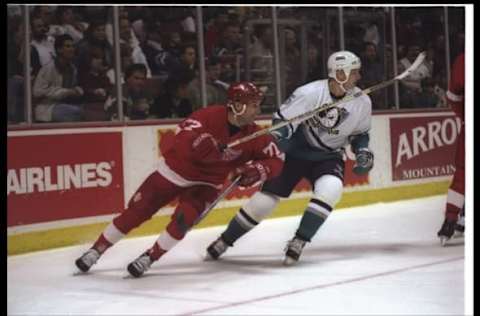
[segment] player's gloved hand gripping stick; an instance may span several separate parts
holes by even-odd
[[[350,101],[364,94],[369,94],[375,91],[389,86],[398,80],[402,80],[416,70],[426,57],[426,52],[421,52],[411,66],[403,72],[392,79],[378,84],[351,95],[346,96],[340,100],[329,104],[325,104],[315,109],[280,123],[273,125],[269,128],[260,130],[252,134],[229,143],[226,147],[229,148],[248,141],[260,136],[264,135],[293,123],[300,123],[314,116],[316,113],[324,111],[346,102]]]

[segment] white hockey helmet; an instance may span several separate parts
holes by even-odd
[[[350,76],[351,70],[356,69],[361,69],[361,63],[360,58],[353,53],[349,51],[339,51],[330,55],[327,62],[328,74],[329,77],[332,78],[342,85],[347,82]],[[339,81],[337,78],[336,73],[338,70],[342,70],[345,72],[346,78],[344,81]]]

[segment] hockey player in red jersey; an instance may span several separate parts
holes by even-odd
[[[260,105],[263,99],[263,94],[253,83],[241,82],[230,85],[227,106],[215,105],[196,111],[178,125],[175,135],[174,145],[163,151],[158,169],[151,173],[132,196],[126,209],[109,224],[90,249],[75,261],[77,267],[84,272],[88,271],[104,252],[131,231],[153,216],[161,208],[178,197],[179,202],[165,231],[161,233],[153,246],[126,267],[133,277],[140,277],[151,265],[180,241],[196,222],[206,208],[219,194],[223,184],[227,178],[241,176],[238,185],[247,187],[274,177],[279,174],[283,166],[284,155],[277,147],[273,137],[266,135],[226,150],[224,145],[251,134],[261,128],[253,122],[260,111]]]
[[[455,162],[456,168],[453,179],[447,194],[447,199],[445,213],[445,218],[441,228],[437,234],[443,246],[447,240],[451,238],[456,230],[463,233],[464,229],[465,172],[465,145],[464,122],[464,87],[465,79],[464,74],[465,70],[464,65],[464,53],[461,53],[456,59],[452,68],[450,84],[447,93],[447,100],[452,109],[461,120],[462,124],[461,131],[457,139],[457,144]]]

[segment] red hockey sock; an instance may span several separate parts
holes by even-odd
[[[112,244],[104,237],[103,233],[102,233],[92,247],[93,248],[99,252],[101,254],[103,254],[108,248],[112,246]]]
[[[155,243],[148,251],[149,254],[151,259],[154,261],[158,260],[163,254],[167,252],[167,251],[161,248],[157,242],[155,242]]]
[[[446,214],[446,218],[451,221],[456,221],[458,218],[458,214],[459,214],[461,210],[455,206],[451,205],[452,204],[447,204]]]

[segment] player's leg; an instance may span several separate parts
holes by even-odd
[[[446,241],[452,237],[456,229],[460,231],[464,228],[463,217],[459,215],[464,208],[465,196],[465,151],[464,130],[462,129],[457,142],[456,155],[455,164],[456,168],[452,182],[448,191],[445,212],[445,218],[440,229],[437,234],[440,239],[442,245],[445,245]]]
[[[151,264],[156,261],[183,239],[186,234],[194,225],[203,212],[208,206],[218,196],[219,191],[212,187],[201,185],[187,188],[183,190],[179,197],[179,202],[165,231],[160,234],[158,238],[152,246],[135,260],[128,265],[127,269],[132,276],[139,277],[150,268]]]
[[[313,196],[307,205],[302,217],[298,228],[294,237],[287,243],[284,265],[291,265],[297,262],[306,243],[310,241],[324,223],[341,197],[343,192],[343,184],[344,162],[339,158],[317,163],[312,171],[311,176],[308,177],[312,184],[313,190]]]
[[[88,271],[92,265],[96,263],[99,257],[109,248],[120,240],[133,229],[152,217],[160,208],[174,198],[181,188],[168,181],[156,171],[151,174],[147,178],[132,196],[126,209],[111,222],[104,230],[90,249],[79,258],[75,262],[78,268],[84,272]]]
[[[263,184],[261,191],[255,193],[247,203],[239,210],[235,216],[229,223],[226,230],[207,248],[207,259],[216,259],[226,251],[228,247],[233,246],[234,242],[240,238],[255,227],[275,209],[281,197],[289,197],[293,189],[303,176],[305,171],[308,167],[308,162],[300,161],[287,156],[285,164],[281,174]]]

